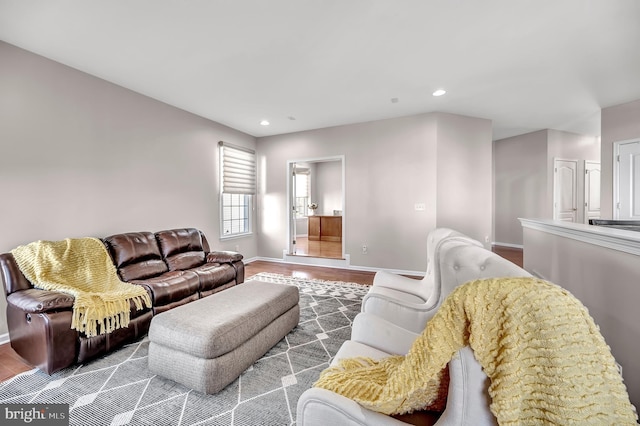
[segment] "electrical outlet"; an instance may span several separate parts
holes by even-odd
[[[366,254],[364,255],[368,254],[368,247],[365,245],[363,245],[362,248],[362,254]]]
[[[239,249],[239,245],[235,245],[235,251],[237,252],[241,251]]]
[[[489,236],[485,236],[485,243],[489,243]]]

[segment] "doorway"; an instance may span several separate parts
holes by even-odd
[[[577,178],[578,160],[570,160],[554,159],[554,200],[553,219],[556,220],[571,222],[577,222]]]
[[[288,254],[300,258],[311,258],[344,259],[344,236],[345,232],[344,221],[344,156],[290,160],[287,165],[289,194],[288,201],[289,240]]]
[[[640,140],[633,140],[629,141],[619,142],[614,144],[614,208],[614,219],[621,220],[640,220]]]
[[[585,175],[584,196],[585,200],[584,205],[584,221],[587,225],[590,219],[599,219],[601,214],[600,197],[601,167],[599,161],[585,161]]]

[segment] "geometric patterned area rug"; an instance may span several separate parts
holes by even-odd
[[[74,425],[231,425],[235,426],[276,425],[296,425],[296,407],[299,396],[317,380],[321,371],[326,368],[342,343],[350,338],[353,318],[360,312],[361,300],[370,287],[360,284],[299,278],[261,272],[253,277],[265,281],[297,286],[300,293],[300,322],[291,332],[226,388],[214,395],[206,395],[151,373],[147,367],[148,338],[144,338],[123,347],[101,358],[65,369],[50,376],[36,369],[21,374],[0,384],[0,404],[47,403],[69,404],[69,424]]]

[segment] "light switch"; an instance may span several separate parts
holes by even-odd
[[[414,206],[415,211],[424,211],[426,210],[426,206],[425,203],[416,203]]]

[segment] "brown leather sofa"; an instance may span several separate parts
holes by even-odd
[[[111,333],[90,338],[70,328],[74,297],[63,293],[36,289],[20,271],[11,253],[0,254],[0,273],[7,300],[7,320],[12,348],[25,360],[48,374],[77,363],[82,363],[111,351],[146,334],[153,315],[215,293],[244,282],[244,265],[241,254],[234,252],[211,251],[205,235],[194,227],[156,232],[137,232],[113,235],[102,239],[110,254],[122,281],[144,286],[151,297],[153,308],[139,311],[132,305],[129,327],[115,330]]]

